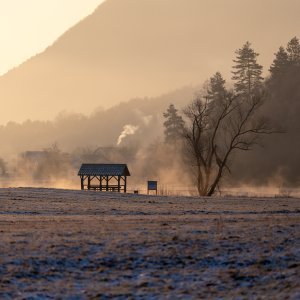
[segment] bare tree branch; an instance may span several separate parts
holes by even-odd
[[[264,94],[256,94],[250,97],[245,97],[242,95],[235,95],[228,93],[217,99],[202,99],[198,97],[183,111],[189,122],[185,131],[186,147],[191,155],[193,161],[192,165],[196,167],[198,195],[212,195],[219,184],[225,169],[230,173],[230,168],[228,162],[234,151],[247,151],[252,150],[254,146],[258,145],[261,136],[271,134],[277,132],[266,118],[259,116],[259,111],[264,102]]]

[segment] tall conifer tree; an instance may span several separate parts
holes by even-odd
[[[164,123],[165,131],[164,129],[165,137],[165,142],[168,143],[172,143],[177,141],[182,137],[184,129],[184,124],[185,124],[183,119],[179,114],[178,116],[178,111],[173,104],[170,104],[170,105],[166,112],[163,113],[164,118],[166,119]]]
[[[299,41],[297,37],[293,37],[287,45],[287,47],[288,59],[291,64],[291,65],[298,66],[300,65],[300,46]]]
[[[232,71],[233,75],[232,79],[235,80],[235,84],[234,84],[236,92],[238,92],[248,96],[252,94],[254,90],[260,86],[263,79],[261,75],[262,73],[262,66],[257,63],[257,56],[260,55],[251,48],[251,44],[247,41],[240,50],[239,48],[236,52],[236,59],[234,60],[235,64],[233,67],[234,71]]]
[[[279,52],[275,53],[275,58],[269,70],[271,74],[271,77],[272,79],[279,78],[284,74],[287,72],[289,64],[288,54],[284,48],[284,47],[281,46],[278,51]]]
[[[224,98],[224,97],[226,94],[225,81],[222,76],[220,72],[216,72],[210,79],[209,84],[208,90],[207,91],[209,100],[210,99],[219,99]]]

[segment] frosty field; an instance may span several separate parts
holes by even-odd
[[[108,299],[113,297],[117,299],[279,299],[300,299],[300,198],[229,198],[166,197],[67,190],[22,188],[0,190],[0,299]]]

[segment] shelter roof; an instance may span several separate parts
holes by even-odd
[[[126,164],[82,164],[79,170],[78,175],[81,176],[110,176],[130,176],[130,173]]]

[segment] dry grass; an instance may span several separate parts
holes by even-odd
[[[267,299],[299,299],[300,295],[299,285],[300,257],[300,200],[292,198],[213,198],[163,197],[45,189],[25,189],[0,189],[0,234],[0,298],[9,299],[52,299],[63,298],[76,299],[107,298],[114,297],[118,299],[145,298],[150,299],[163,298],[206,299],[210,298]]]

